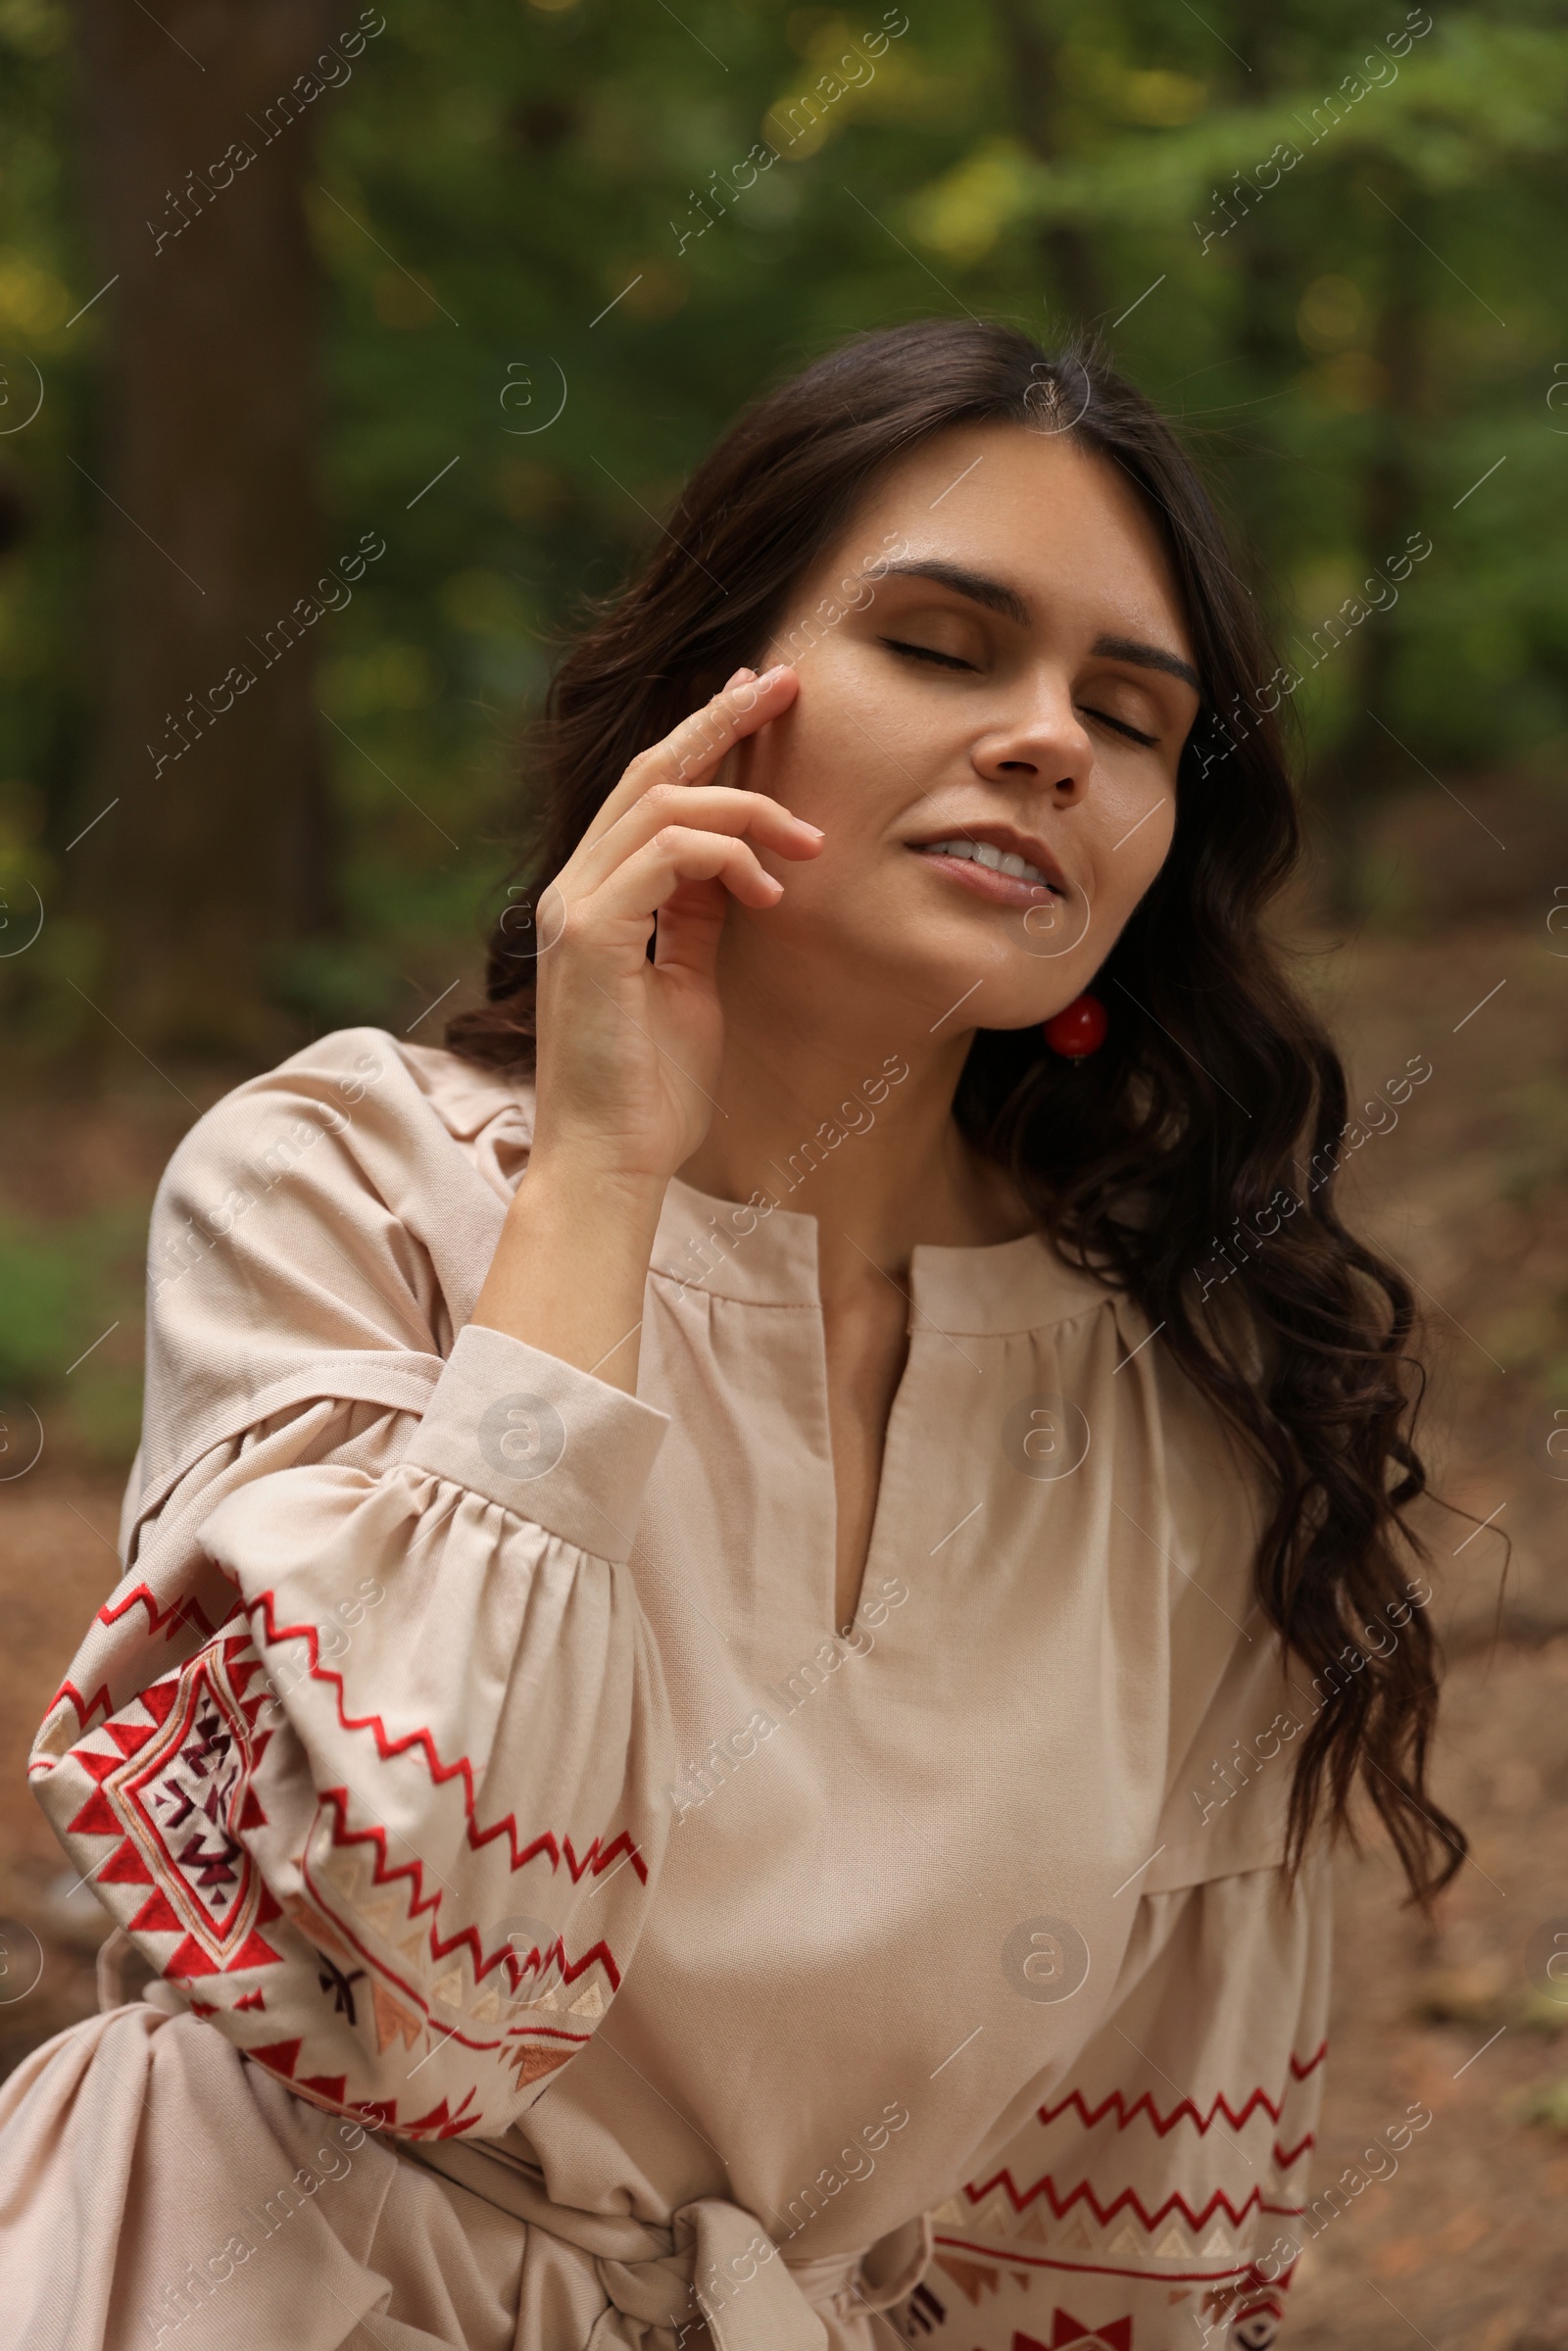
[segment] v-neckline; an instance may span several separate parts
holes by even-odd
[[[886,1520],[890,1460],[895,1423],[908,1392],[913,1364],[914,1311],[910,1296],[906,1294],[903,1353],[876,1452],[875,1473],[858,1576],[846,1612],[838,1604],[838,1556],[840,1510],[840,1459],[834,1441],[833,1389],[829,1374],[827,1315],[818,1298],[819,1368],[822,1415],[827,1436],[829,1478],[832,1506],[832,1541],[825,1581],[831,1634],[837,1637],[847,1632],[858,1619]]]
[[[649,1281],[673,1285],[675,1313],[691,1310],[680,1302],[688,1292],[708,1298],[711,1312],[733,1305],[805,1310],[816,1319],[815,1396],[800,1399],[800,1410],[819,1414],[826,1485],[822,1544],[825,1555],[803,1581],[802,1612],[823,1640],[840,1638],[837,1599],[838,1483],[827,1377],[826,1333],[819,1275],[817,1217],[799,1210],[724,1200],[672,1176],[667,1187],[650,1262]],[[857,1615],[882,1567],[897,1525],[904,1518],[900,1439],[920,1366],[916,1346],[935,1335],[972,1365],[966,1340],[1037,1331],[1105,1307],[1112,1294],[1104,1284],[1065,1261],[1045,1236],[1035,1232],[1005,1242],[963,1246],[915,1244],[906,1292],[907,1348],[886,1420],[866,1548],[855,1601]]]
[[[899,1512],[900,1438],[919,1369],[915,1349],[923,1332],[935,1332],[965,1355],[948,1325],[956,1321],[963,1330],[1022,1329],[1050,1319],[1041,1274],[1061,1276],[1075,1304],[1103,1302],[1104,1291],[1063,1264],[1035,1233],[1000,1243],[957,1246],[916,1244],[905,1297],[905,1352],[884,1424],[863,1557],[847,1621],[837,1606],[840,1460],[835,1444],[827,1351],[827,1322],[820,1286],[817,1218],[779,1206],[765,1211],[701,1192],[678,1177],[670,1179],[652,1257],[650,1274],[729,1302],[808,1310],[816,1320],[815,1397],[800,1401],[820,1413],[827,1477],[825,1553],[807,1583],[808,1619],[823,1640],[841,1639],[845,1620],[853,1626],[882,1565]]]

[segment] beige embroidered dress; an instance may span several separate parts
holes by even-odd
[[[124,1513],[124,1578],[99,1613],[36,1741],[35,1789],[70,1855],[164,1981],[33,2053],[0,2093],[0,2300],[28,2351],[458,2345],[468,2351],[871,2351],[902,2339],[948,2351],[1178,2351],[1271,2342],[1289,2271],[1274,2247],[1300,2205],[1321,2078],[1329,1925],[1321,1857],[1286,1897],[1278,1869],[1292,1757],[1277,1644],[1250,1601],[1253,1481],[1137,1311],[1030,1237],[993,1248],[915,1249],[908,1334],[857,1620],[833,1625],[834,1495],[809,1177],[741,1209],[670,1184],[647,1290],[637,1398],[469,1319],[529,1143],[530,1095],[441,1053],[361,1029],[326,1038],[220,1102],[176,1151],[153,1216],[147,1424]]]

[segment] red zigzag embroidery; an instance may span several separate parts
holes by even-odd
[[[140,1583],[122,1599],[108,1601],[98,1610],[96,1622],[111,1627],[125,1616],[139,1600],[147,1608],[149,1637],[167,1628],[166,1638],[171,1639],[186,1622],[201,1632],[204,1641],[212,1638],[219,1629],[210,1623],[199,1603],[192,1595],[186,1595],[166,1609],[161,1609],[154,1594],[145,1583]],[[231,1615],[239,1613],[237,1604]]]
[[[567,1839],[559,1844],[550,1833],[519,1849],[514,1818],[510,1814],[483,1830],[477,1827],[472,1766],[465,1755],[444,1766],[426,1730],[421,1728],[395,1739],[389,1737],[378,1714],[355,1719],[346,1712],[342,1676],[319,1665],[317,1630],[308,1624],[278,1627],[273,1616],[273,1593],[264,1591],[248,1608],[263,1611],[266,1621],[266,1639],[270,1645],[289,1638],[306,1641],[312,1678],[332,1686],[340,1723],[346,1731],[371,1731],[383,1762],[416,1750],[422,1754],[433,1784],[439,1787],[454,1779],[462,1780],[469,1843],[476,1849],[504,1834],[509,1837],[514,1871],[539,1852],[549,1852],[555,1867],[564,1857],[575,1882],[591,1867],[597,1877],[618,1851],[624,1851],[643,1885],[649,1873],[641,1854],[624,1831],[601,1853],[597,1839],[579,1864]]]
[[[211,1624],[197,1600],[189,1594],[162,1610],[149,1587],[141,1582],[120,1600],[106,1601],[96,1613],[95,1622],[111,1629],[139,1602],[147,1610],[149,1640],[162,1630],[168,1641],[185,1626],[200,1633],[204,1646],[222,1629]],[[53,1695],[44,1718],[46,1722],[62,1702],[70,1700],[82,1732],[88,1731],[100,1707],[107,1721],[122,1709],[117,1706],[105,1682],[86,1699],[68,1677]],[[35,1777],[55,1768],[53,1758],[29,1767]],[[222,1622],[229,1624],[240,1611],[238,1601]],[[121,1705],[132,1703],[138,1692],[132,1692]]]
[[[1102,2206],[1088,2182],[1080,2182],[1060,2201],[1049,2174],[1020,2193],[1006,2168],[983,2181],[965,2185],[964,2195],[978,2206],[997,2186],[1004,2189],[1016,2212],[1020,2213],[1042,2195],[1055,2219],[1062,2219],[1080,2202],[1087,2206],[1102,2229],[1124,2211],[1131,2211],[1151,2234],[1173,2213],[1178,2213],[1194,2231],[1204,2229],[1219,2211],[1238,2229],[1251,2211],[1297,2212],[1302,2209],[1267,2205],[1261,2187],[1254,2187],[1237,2209],[1222,2190],[1216,2190],[1206,2205],[1195,2213],[1181,2193],[1174,2193],[1150,2214],[1133,2188],[1124,2189],[1107,2205]]]
[[[1221,2115],[1234,2130],[1240,2131],[1256,2111],[1262,2110],[1277,2125],[1281,2120],[1286,2096],[1273,2100],[1261,2086],[1254,2089],[1240,2110],[1233,2109],[1223,2093],[1217,2094],[1206,2116],[1185,2097],[1162,2118],[1147,2090],[1128,2106],[1120,2089],[1113,2090],[1093,2110],[1076,2087],[1058,2104],[1046,2106],[1037,2111],[1037,2121],[1048,2126],[1064,2114],[1076,2111],[1085,2129],[1094,2129],[1108,2115],[1115,2115],[1117,2131],[1128,2129],[1142,2112],[1157,2135],[1164,2138],[1182,2120],[1191,2120],[1200,2136],[1205,2135]],[[1289,2067],[1295,2082],[1304,2081],[1323,2063],[1328,2048],[1326,2039],[1311,2057],[1303,2061],[1292,2054]],[[1277,2145],[1274,2152],[1286,2169],[1314,2141],[1309,2133],[1288,2157]]]
[[[334,1847],[369,1844],[375,1853],[371,1883],[380,1887],[401,1879],[411,1880],[410,1917],[438,1912],[442,1898],[440,1890],[426,1897],[422,1889],[422,1865],[416,1860],[388,1866],[385,1830],[377,1826],[357,1830],[348,1825],[346,1788],[321,1789],[320,1802],[336,1815],[332,1833]],[[438,1961],[460,1947],[468,1948],[476,1984],[494,1969],[515,1956],[514,1946],[505,1942],[486,1959],[475,1929],[466,1925],[448,1938],[442,1938],[432,1916],[430,1931],[431,1956]],[[570,1962],[559,1940],[554,1947],[559,1957],[564,1983],[571,1983],[597,1960],[602,1964],[613,1989],[619,1990],[621,1979],[609,1945],[602,1940]],[[568,1839],[564,1842],[574,1882],[579,1881],[598,1849],[597,1838],[588,1858],[576,1866]],[[529,1848],[523,1859],[547,1849],[556,1859],[556,1837],[548,1832]],[[627,1840],[622,1833],[606,1851],[598,1866],[602,1867]]]

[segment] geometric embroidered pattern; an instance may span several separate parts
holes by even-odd
[[[116,1681],[122,1690],[129,1677],[136,1687],[155,1677],[148,1651],[155,1636],[162,1634],[165,1647],[182,1634],[194,1634],[202,1641],[210,1640],[220,1628],[212,1624],[196,1597],[187,1594],[164,1609],[143,1581],[126,1592],[113,1596],[98,1609],[94,1624],[114,1633],[139,1604],[145,1610],[147,1622],[137,1639],[126,1640],[127,1627],[121,1633],[113,1650]],[[51,1700],[44,1720],[51,1718],[63,1701],[71,1702],[82,1730],[89,1728],[100,1713],[108,1719],[118,1708],[107,1683],[102,1683],[86,1697],[68,1676]],[[222,1618],[226,1624],[241,1612],[237,1598]],[[103,1645],[91,1634],[81,1655]]]
[[[511,1812],[480,1822],[475,1769],[465,1754],[445,1761],[425,1728],[390,1735],[379,1716],[352,1713],[339,1676],[317,1654],[314,1628],[276,1624],[270,1592],[254,1603],[275,1641],[306,1638],[311,1683],[329,1687],[342,1728],[371,1737],[382,1763],[408,1757],[460,1802],[466,1846],[491,1869],[497,1923],[483,1938],[470,1919],[441,1924],[445,1880],[426,1888],[424,1863],[406,1842],[389,1855],[385,1827],[351,1823],[347,1787],[318,1788],[314,1826],[293,1861],[304,1890],[275,1895],[252,1850],[272,1835],[258,1785],[278,1706],[242,1605],[197,1649],[116,1707],[104,1687],[76,1710],[84,1732],[43,1774],[61,1792],[78,1775],[60,1833],[123,1925],[203,2018],[256,2020],[231,2035],[246,2055],[309,2101],[415,2138],[457,2136],[483,2127],[486,2112],[472,2065],[514,2104],[532,2097],[589,2039],[620,1984],[620,1970],[603,1932],[572,1958],[560,1937],[523,1947],[505,1887],[522,1869],[543,1864],[576,1886],[610,1881],[624,1866],[629,1885],[647,1884],[648,1865],[625,1830],[574,1839],[550,1829],[520,1834]],[[148,1646],[187,1639],[206,1621],[196,1603],[159,1608],[146,1585],[136,1585],[100,1613],[106,1629],[147,1628],[117,1679],[145,1669]],[[376,2062],[398,2051],[416,2097],[380,2092]],[[433,2058],[444,2072],[412,2080]]]
[[[965,2184],[933,2212],[934,2247],[930,2270],[902,2312],[905,2339],[943,2351],[1171,2351],[1206,2340],[1213,2351],[1268,2351],[1278,2334],[1291,2270],[1258,2266],[1258,2215],[1298,2211],[1286,2180],[1313,2144],[1310,2121],[1326,2046],[1303,2057],[1280,2051],[1281,2082],[1234,2097],[1222,2092],[1199,2103],[1176,2088],[1169,2098],[1118,2086],[1094,2096],[1064,2082],[994,2169]],[[1252,2165],[1256,2168],[1238,2177],[1230,2159]],[[1237,2144],[1244,2131],[1253,2154]]]
[[[1054,2325],[1049,2346],[1021,2333],[1014,2333],[1013,2351],[1063,2351],[1063,2346],[1076,2345],[1083,2351],[1132,2351],[1133,2337],[1131,2317],[1092,2327],[1081,2323],[1059,2307],[1053,2313]]]
[[[1126,2313],[1090,2322],[1058,2304],[1033,2321],[1034,2327],[1050,2324],[1046,2336],[1011,2324],[1001,2338],[993,2327],[986,2328],[986,2344],[975,2342],[960,2312],[943,2299],[944,2278],[957,2286],[965,2304],[978,2311],[980,2322],[1033,2281],[1007,2263],[991,2265],[938,2253],[932,2268],[904,2308],[901,2331],[906,2341],[917,2344],[937,2333],[963,2351],[1001,2351],[1004,2339],[1011,2351],[1172,2351],[1191,2334],[1195,2345],[1206,2341],[1217,2351],[1268,2351],[1275,2341],[1283,2314],[1282,2292],[1290,2282],[1288,2273],[1269,2285],[1250,2264],[1241,2274],[1196,2298],[1190,2284],[1164,2294],[1163,2324],[1155,2323],[1156,2341],[1145,2330],[1152,2314],[1146,2308],[1142,2321]]]
[[[1300,2207],[1280,2200],[1283,2173],[1294,2168],[1315,2143],[1309,2131],[1291,2148],[1272,2143],[1273,2175],[1267,2184],[1257,2180],[1238,2202],[1217,2186],[1200,2201],[1170,2188],[1148,2204],[1130,2183],[1102,2202],[1077,2161],[1071,2162],[1064,2193],[1049,2172],[1020,2189],[1008,2165],[966,2186],[933,2216],[963,2234],[944,2240],[956,2246],[1029,2239],[1057,2253],[1115,2255],[1114,2267],[1155,2260],[1185,2264],[1219,2261],[1233,2272],[1246,2265],[1251,2215],[1295,2213]],[[1221,2118],[1238,2132],[1259,2113],[1278,2126],[1286,2102],[1258,2086],[1237,2104],[1218,2094],[1204,2113],[1183,2096],[1162,2114],[1147,2092],[1129,2102],[1117,2089],[1092,2107],[1078,2089],[1037,2110],[1036,2121],[1046,2129],[1076,2117],[1087,2131],[1110,2128],[1118,2135],[1142,2121],[1159,2140],[1184,2121],[1202,2139]],[[1325,2060],[1326,2042],[1305,2060],[1290,2056],[1292,2082],[1304,2083]]]
[[[411,2007],[377,1975],[368,1979],[363,1957],[319,1909],[296,1896],[285,1907],[273,1896],[240,1833],[269,1827],[253,1779],[273,1733],[258,1724],[271,1698],[244,1617],[75,1743],[65,1768],[78,1768],[94,1785],[64,1830],[69,1838],[106,1839],[108,1850],[86,1872],[99,1886],[146,1892],[124,1924],[128,1934],[173,1940],[159,1972],[184,1988],[197,2016],[269,2011],[271,2002],[259,1985],[219,2006],[199,1996],[222,1977],[264,1969],[290,1973],[265,1930],[291,1921],[308,1938],[316,1987],[311,2016],[341,2018],[353,2033],[365,2012],[380,2052],[396,2041],[411,2050],[422,2041],[494,2051],[520,2087],[548,2079],[591,2034],[539,2017],[519,2027],[511,2002],[490,2001],[504,2037],[471,2041],[455,2015],[437,2025],[417,1992]],[[314,2103],[414,2138],[462,2136],[481,2123],[477,2086],[471,2081],[401,2114],[397,2097],[353,2098],[344,2073],[310,2073],[307,2038],[296,2032],[280,2039],[241,2042],[245,2055]],[[332,1791],[347,1862],[361,1834],[346,1829],[342,1791]],[[618,1982],[608,1946],[602,1943],[578,1963],[581,1973],[602,1965]],[[296,2016],[304,1984],[294,1956],[292,1980],[278,1985]],[[604,1864],[597,1847],[584,1865],[547,1837],[554,1857],[590,1871]],[[515,1948],[504,1941],[495,1961],[504,1979],[517,1966]],[[417,1937],[425,1947],[438,1942],[432,1918]],[[478,1944],[469,1928],[454,1938],[454,1945]],[[605,2001],[592,1989],[592,2017],[603,2013]]]
[[[261,1671],[244,1629],[213,1643],[176,1676],[155,1683],[73,1754],[99,1786],[67,1826],[70,1834],[113,1837],[115,1848],[90,1875],[101,1885],[146,1885],[149,1898],[127,1923],[131,1932],[179,1935],[182,1938],[162,1972],[178,1981],[275,1963],[281,1958],[259,1931],[280,1914],[237,1830],[266,1824],[249,1781],[271,1733],[254,1730],[266,1690],[247,1701],[246,1687]]]

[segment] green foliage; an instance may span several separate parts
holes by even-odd
[[[1340,0],[1186,9],[1123,0],[1085,15],[1051,0],[914,0],[904,32],[898,11],[691,2],[677,13],[621,0],[400,0],[343,86],[313,105],[310,228],[326,286],[322,472],[333,548],[379,529],[389,552],[317,640],[345,871],[343,937],[278,955],[274,990],[319,1025],[369,1015],[402,1026],[473,960],[477,902],[502,877],[525,799],[514,747],[570,617],[648,549],[684,472],[743,401],[849,330],[965,308],[1052,333],[1098,324],[1114,359],[1178,418],[1239,527],[1286,645],[1301,645],[1413,531],[1433,549],[1393,609],[1370,621],[1382,737],[1362,757],[1372,791],[1432,790],[1421,768],[1511,764],[1568,729],[1568,587],[1557,560],[1568,504],[1568,343],[1558,293],[1568,59],[1560,7],[1531,0],[1366,15]],[[0,3],[0,345],[45,368],[51,395],[36,425],[0,445],[0,485],[22,483],[31,531],[0,578],[0,875],[51,888],[63,866],[92,692],[84,636],[92,515],[80,476],[105,347],[101,311],[66,327],[98,279],[79,228],[67,20],[51,0]],[[1308,669],[1299,697],[1313,772],[1367,733],[1368,653],[1358,642]],[[1073,317],[1063,256],[1070,244],[1093,291],[1086,318]],[[765,139],[780,155],[750,184],[739,166]],[[64,979],[74,952],[67,932],[49,946]]]
[[[0,946],[12,947],[31,904],[29,885],[52,897],[64,838],[50,820],[66,809],[83,757],[92,674],[81,628],[91,575],[91,489],[67,460],[72,452],[90,465],[86,432],[95,376],[91,326],[69,325],[92,267],[81,232],[69,123],[74,86],[68,9],[56,0],[0,0],[0,914],[10,915]]]
[[[33,1442],[29,1406],[41,1416],[48,1443],[61,1437],[94,1457],[122,1463],[134,1447],[142,1401],[139,1358],[147,1201],[137,1198],[67,1222],[0,1217],[0,1448],[25,1458]]]
[[[1568,2132],[1568,2075],[1544,2079],[1519,2096],[1514,2105],[1515,2118],[1524,2123]]]

